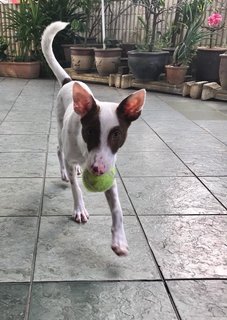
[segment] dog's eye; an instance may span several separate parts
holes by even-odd
[[[93,128],[88,128],[86,131],[87,135],[91,136],[95,134],[93,133],[95,133]]]
[[[112,133],[112,139],[115,139],[113,140],[118,139],[121,137],[121,131],[119,130],[114,130]]]

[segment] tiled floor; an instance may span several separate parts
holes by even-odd
[[[149,92],[142,117],[130,127],[128,139],[118,156],[118,183],[130,253],[127,258],[119,258],[110,250],[110,213],[103,194],[93,194],[85,191],[85,201],[91,217],[87,225],[78,225],[70,219],[72,207],[72,198],[69,186],[60,180],[56,148],[56,125],[53,107],[58,87],[54,80],[24,80],[0,78],[0,241],[0,320],[175,320],[227,320],[227,107],[226,103],[213,101],[203,102],[182,97]],[[102,100],[120,101],[132,90],[121,90],[99,85],[90,85],[96,97]]]

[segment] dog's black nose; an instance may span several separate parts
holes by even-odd
[[[101,175],[105,172],[97,166],[92,166],[92,170],[95,175]]]

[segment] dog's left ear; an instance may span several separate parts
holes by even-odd
[[[76,81],[73,85],[73,103],[74,111],[82,117],[84,117],[92,108],[97,109],[97,106],[95,101],[92,95],[82,86],[78,83]]]
[[[116,110],[117,112],[118,117],[123,119],[127,121],[128,122],[135,121],[140,115],[144,105],[145,101],[146,93],[145,89],[141,89],[130,95],[121,102]]]

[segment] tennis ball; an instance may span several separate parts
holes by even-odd
[[[88,191],[95,192],[104,192],[111,188],[111,187],[113,184],[115,177],[115,168],[111,168],[108,172],[104,173],[103,175],[97,176],[91,173],[86,169],[83,172],[82,178],[84,186],[85,186]]]

